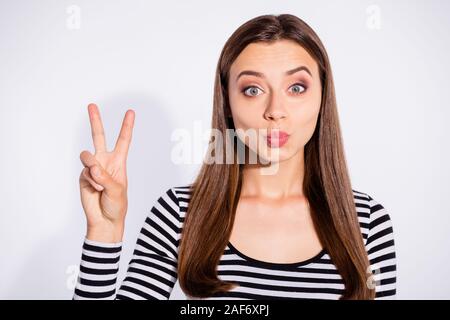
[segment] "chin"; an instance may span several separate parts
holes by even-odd
[[[277,156],[266,158],[261,157],[263,160],[264,158],[265,163],[269,162],[273,164],[276,163],[280,163],[287,160],[291,158],[291,157],[284,155],[281,152],[279,156]]]
[[[280,163],[289,159],[293,156],[292,152],[289,152],[289,150],[284,148],[272,148],[274,149],[267,148],[267,150],[264,150],[258,153],[258,158],[261,160],[259,160],[262,164],[275,163]]]

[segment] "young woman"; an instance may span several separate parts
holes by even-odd
[[[156,200],[141,230],[124,280],[116,294],[116,284],[127,206],[127,187],[126,160],[135,116],[132,110],[127,110],[115,149],[107,152],[99,111],[94,104],[88,106],[95,149],[95,155],[83,150],[80,156],[84,168],[80,177],[81,200],[87,219],[87,233],[84,242],[79,276],[73,299],[168,299],[177,279],[188,299],[208,298],[267,299],[284,298],[309,299],[359,299],[394,298],[396,293],[396,264],[392,223],[385,208],[368,194],[352,189],[344,154],[331,69],[325,48],[313,30],[295,15],[261,15],[240,26],[226,42],[219,59],[216,71],[212,128],[224,138],[211,137],[212,154],[217,158],[221,150],[233,150],[231,161],[205,161],[193,184],[170,188]],[[258,155],[258,161],[250,163],[249,155]],[[244,146],[244,159],[237,151],[239,146]],[[248,136],[244,133],[252,130],[256,135]]]

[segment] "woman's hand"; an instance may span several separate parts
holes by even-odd
[[[89,240],[104,242],[118,242],[122,241],[128,204],[127,195],[127,181],[126,162],[129,148],[131,141],[135,115],[134,111],[130,109],[126,112],[119,135],[114,150],[109,153],[106,149],[106,143],[103,126],[98,108],[95,104],[88,104],[88,110],[92,135],[95,151],[94,155],[88,151],[82,151],[80,155],[81,161],[85,168],[82,171],[79,178],[81,199],[82,204],[87,220],[87,232],[86,236]]]

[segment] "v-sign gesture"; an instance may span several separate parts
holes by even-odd
[[[135,114],[131,109],[126,112],[119,135],[116,142],[114,150],[110,152],[106,150],[106,141],[103,126],[98,108],[95,104],[88,104],[88,110],[93,141],[95,149],[95,155],[86,150],[81,152],[80,157],[81,161],[85,168],[81,172],[79,180],[82,205],[86,215],[87,221],[87,238],[94,241],[107,242],[118,242],[122,241],[126,214],[128,205],[127,194],[127,189],[128,185],[127,180],[126,163],[133,130]]]

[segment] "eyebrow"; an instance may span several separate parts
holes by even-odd
[[[265,78],[265,75],[263,73],[255,71],[249,70],[243,70],[245,71],[240,72],[236,78],[236,82],[241,76],[246,75],[251,75],[262,78]],[[309,69],[305,66],[300,66],[293,69],[289,70],[285,72],[285,75],[291,75],[297,72],[302,71],[306,71],[312,78],[312,74]]]

